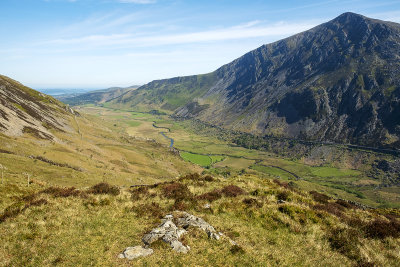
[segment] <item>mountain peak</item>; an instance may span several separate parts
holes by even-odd
[[[366,19],[368,18],[364,16],[356,13],[350,12],[346,12],[342,14],[337,17],[336,20],[355,20]]]
[[[340,15],[334,19],[327,23],[330,24],[334,24],[339,25],[342,27],[348,27],[350,28],[356,26],[360,24],[364,24],[373,21],[373,19],[371,19],[362,15],[355,13],[351,12],[347,12]]]

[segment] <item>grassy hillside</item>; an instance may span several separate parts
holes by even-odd
[[[115,108],[124,109],[130,109],[134,108],[136,110],[149,111],[153,109],[162,109],[168,112],[174,111],[174,110],[191,102],[198,97],[203,96],[218,79],[216,73],[209,73],[211,74],[198,75],[185,77],[181,77],[165,80],[157,80],[143,86],[136,90],[132,90],[118,98],[104,104],[107,107],[111,106]]]
[[[2,187],[11,203],[0,215],[0,235],[2,242],[0,249],[0,263],[4,266],[86,266],[90,265],[103,266],[153,266],[157,265],[180,266],[190,262],[200,266],[339,266],[396,266],[400,260],[400,223],[398,210],[364,210],[348,202],[335,200],[315,192],[299,191],[294,183],[284,183],[252,175],[233,176],[228,179],[216,176],[187,175],[165,184],[121,190],[104,185],[87,189],[78,189],[50,187],[35,184],[30,188],[20,185],[10,185]],[[204,219],[238,245],[232,245],[226,239],[210,240],[204,232],[189,228],[189,233],[182,238],[184,243],[192,249],[186,254],[179,254],[161,242],[153,244],[154,255],[129,261],[117,257],[126,247],[140,245],[142,236],[160,223],[160,218],[175,210],[184,210]]]
[[[178,156],[170,152],[166,146],[144,138],[136,138],[130,137],[112,123],[89,115],[83,115],[75,120],[71,118],[70,125],[75,129],[70,132],[52,131],[60,142],[54,142],[47,140],[37,139],[34,134],[26,133],[20,137],[16,138],[0,135],[0,163],[8,168],[4,176],[7,183],[19,183],[25,179],[22,173],[29,172],[35,182],[55,185],[76,186],[89,186],[102,181],[106,181],[112,184],[128,186],[133,184],[150,183],[177,176],[201,168],[186,163]]]

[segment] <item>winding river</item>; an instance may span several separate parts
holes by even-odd
[[[166,133],[167,132],[160,132],[161,135],[167,139],[170,140],[170,146],[168,147],[173,148],[174,146],[174,139],[167,136]],[[166,127],[161,127],[157,126],[155,121],[154,120],[152,125],[154,128],[161,129],[167,129],[168,131],[169,133],[170,131],[170,129]]]

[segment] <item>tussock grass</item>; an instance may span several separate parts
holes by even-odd
[[[5,185],[0,188],[0,240],[0,266],[85,266],[158,265],[179,266],[194,262],[201,266],[335,266],[339,264],[345,266],[363,265],[394,266],[399,262],[400,243],[398,233],[399,213],[392,209],[362,210],[345,201],[337,200],[323,194],[308,193],[300,189],[326,191],[331,197],[341,189],[330,191],[325,187],[304,180],[294,181],[270,180],[273,175],[257,173],[251,170],[234,170],[233,166],[246,168],[261,158],[265,159],[264,163],[279,166],[305,177],[311,177],[313,168],[297,162],[273,157],[264,152],[231,147],[219,140],[186,132],[177,124],[171,122],[171,137],[175,138],[177,146],[185,147],[190,151],[207,154],[207,148],[216,153],[248,158],[228,158],[214,166],[225,166],[231,164],[232,168],[215,169],[216,176],[204,175],[193,173],[204,171],[197,166],[185,162],[178,156],[170,152],[167,147],[147,139],[145,127],[150,127],[154,116],[147,116],[135,130],[135,138],[126,134],[126,129],[115,122],[86,115],[78,119],[82,136],[72,133],[55,133],[62,143],[52,143],[27,137],[12,139],[0,135],[0,145],[7,153],[2,153],[1,163],[9,167]],[[209,240],[201,231],[190,230],[184,241],[192,250],[186,255],[176,254],[167,246],[156,247],[154,255],[131,262],[118,259],[117,255],[126,247],[141,244],[142,235],[159,224],[159,218],[177,209],[186,211],[204,219],[236,242],[237,247],[225,242]],[[31,172],[34,182],[28,188],[21,172]],[[333,181],[336,177],[327,177],[328,169],[319,170],[319,174],[313,178],[325,178]],[[117,195],[116,185],[134,185],[139,187],[128,189],[119,187]],[[156,130],[149,138],[161,138]],[[356,179],[356,173],[346,173],[352,179]],[[80,166],[79,171],[67,166]],[[342,179],[348,177],[333,173]],[[278,204],[278,200],[285,200],[284,204]]]
[[[398,225],[399,219],[393,210],[361,210],[332,199],[324,203],[318,202],[310,194],[289,190],[286,185],[247,174],[227,179],[216,177],[210,179],[200,175],[189,175],[168,183],[120,190],[120,194],[97,194],[89,193],[91,189],[45,188],[27,188],[17,186],[14,190],[21,190],[22,196],[13,202],[12,208],[2,210],[4,214],[13,214],[0,223],[0,237],[2,241],[0,248],[0,264],[7,266],[52,266],[56,264],[68,266],[97,265],[101,266],[142,265],[152,266],[163,265],[175,266],[195,262],[202,266],[245,266],[348,266],[363,265],[394,266],[400,261],[400,256],[392,252],[400,250],[400,242]],[[232,245],[228,242],[211,240],[201,231],[190,229],[183,242],[191,247],[189,254],[178,254],[162,244],[154,247],[155,253],[147,258],[140,258],[131,262],[116,257],[125,247],[139,245],[144,234],[159,224],[159,219],[175,209],[181,209],[203,218],[217,229],[235,241],[238,245]],[[315,209],[316,205],[332,205],[341,210],[340,218],[326,210]],[[289,192],[291,197],[283,204],[277,204],[280,192]],[[233,197],[222,192],[223,188],[230,188],[229,192],[243,192]],[[86,192],[86,198],[76,193],[63,198],[65,192]],[[209,197],[215,193],[218,197],[210,201]],[[212,181],[199,183],[203,178]],[[206,202],[211,206],[206,208]]]

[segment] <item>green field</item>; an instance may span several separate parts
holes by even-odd
[[[131,127],[136,127],[141,125],[142,123],[138,121],[130,121],[126,123],[128,124],[127,125]]]
[[[311,171],[313,175],[321,177],[335,177],[354,176],[358,176],[362,173],[360,171],[347,169],[340,169],[329,167],[313,167]]]
[[[212,161],[212,164],[223,161],[225,158],[224,156],[217,155],[214,155],[210,156],[210,157]]]
[[[210,157],[208,156],[196,154],[191,153],[187,152],[181,152],[180,154],[182,158],[186,161],[192,162],[193,163],[204,167],[209,166],[212,164],[212,161]]]

